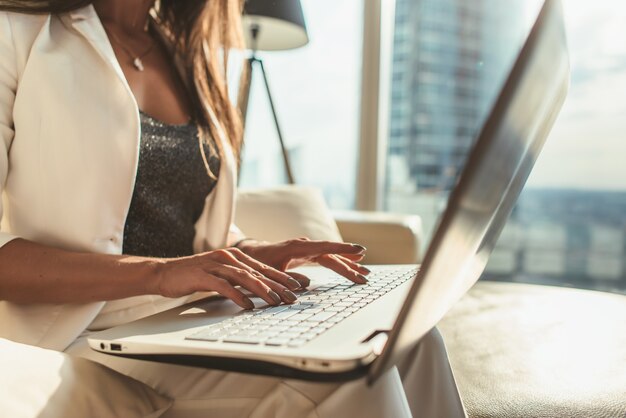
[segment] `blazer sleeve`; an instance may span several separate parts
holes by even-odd
[[[9,169],[8,154],[14,135],[13,117],[12,117],[17,85],[17,70],[15,54],[14,41],[11,29],[9,17],[6,12],[0,12],[0,221],[3,216],[2,195],[3,195]],[[0,247],[17,237],[4,231],[0,230]]]
[[[247,237],[246,236],[234,223],[231,223],[229,230],[228,238],[227,242],[227,246],[233,246],[239,241]]]

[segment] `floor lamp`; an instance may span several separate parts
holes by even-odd
[[[242,19],[243,29],[247,47],[251,50],[251,55],[246,61],[239,90],[238,105],[245,125],[252,78],[256,66],[260,69],[275,125],[281,149],[287,177],[289,184],[295,184],[288,154],[280,127],[266,72],[262,61],[257,55],[257,51],[272,51],[293,49],[308,44],[308,37],[300,0],[246,0]]]

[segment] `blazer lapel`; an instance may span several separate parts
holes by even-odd
[[[113,50],[103,26],[92,4],[68,13],[65,18],[69,20],[70,25],[88,41],[106,63],[113,69],[115,73],[125,86],[128,91],[132,93],[126,79]]]
[[[87,40],[98,53],[105,62],[110,65],[120,79],[130,92],[130,88],[109,41],[105,30],[92,4],[81,8],[67,13],[66,18],[71,26]],[[173,62],[174,67],[187,90],[192,88],[191,84],[184,69],[185,68],[181,58],[176,52],[168,36],[158,23],[158,19],[154,11],[150,12],[150,26],[165,46]]]

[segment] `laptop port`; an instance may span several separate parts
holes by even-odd
[[[121,344],[111,343],[110,346],[111,351],[122,351],[122,349]]]

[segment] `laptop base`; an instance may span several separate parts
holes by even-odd
[[[109,355],[140,360],[219,370],[224,371],[267,376],[289,379],[295,379],[316,382],[342,382],[359,379],[368,374],[371,364],[360,366],[354,369],[338,372],[317,372],[298,369],[265,361],[237,358],[191,355],[163,354],[117,354],[108,352]]]

